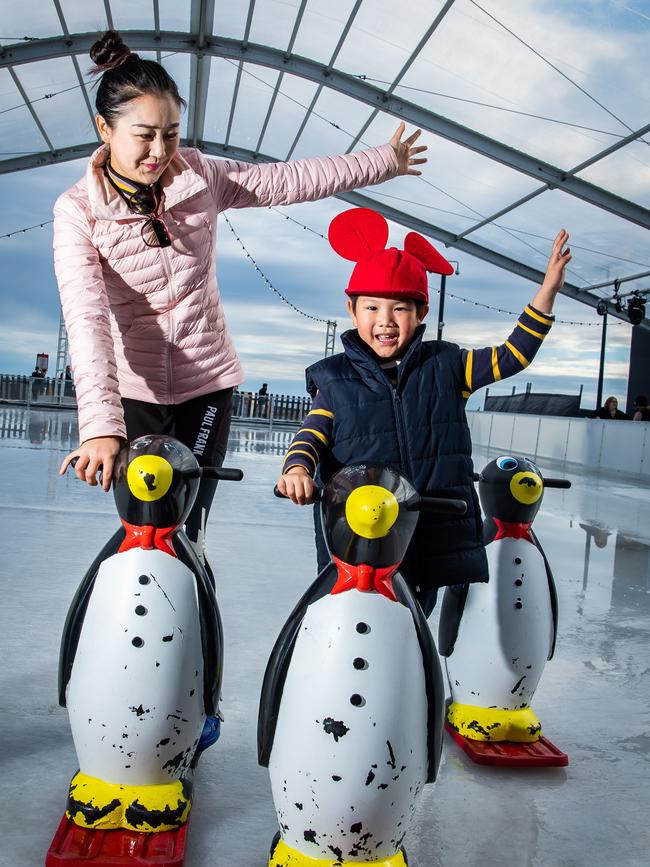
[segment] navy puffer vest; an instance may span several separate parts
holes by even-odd
[[[413,587],[434,587],[489,579],[487,561],[483,544],[480,508],[472,480],[471,440],[461,393],[462,362],[458,345],[440,341],[421,341],[425,326],[420,326],[398,369],[397,385],[393,386],[355,329],[341,335],[345,352],[318,362],[306,369],[307,387],[312,396],[319,390],[326,406],[334,413],[332,447],[322,460],[318,471],[323,483],[342,466],[362,462],[374,462],[393,467],[403,473],[422,495],[445,495],[466,500],[468,513],[460,518],[421,512],[413,539],[402,565],[402,572]]]

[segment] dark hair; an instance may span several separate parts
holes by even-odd
[[[634,404],[636,406],[645,407],[648,403],[648,399],[646,395],[639,395],[635,397]]]
[[[108,29],[90,49],[90,56],[95,65],[91,71],[93,74],[103,73],[98,86],[95,103],[98,114],[112,127],[121,113],[125,104],[144,94],[169,95],[175,100],[178,106],[185,106],[185,101],[180,97],[176,83],[162,66],[157,62],[141,58],[138,54],[133,53],[123,41],[119,33]]]
[[[415,305],[418,316],[421,316],[423,310],[426,304],[422,301],[410,298],[405,298],[402,300],[408,301],[412,301]],[[359,295],[351,295],[350,298],[353,313],[356,313],[356,308]]]

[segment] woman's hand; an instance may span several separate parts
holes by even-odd
[[[418,129],[402,142],[401,139],[405,131],[405,123],[401,122],[393,136],[389,142],[395,151],[399,166],[399,175],[421,175],[421,171],[411,167],[428,162],[426,158],[415,158],[417,154],[421,153],[427,149],[427,145],[414,147],[414,144],[421,134],[421,130]]]
[[[282,475],[278,478],[277,485],[279,492],[288,498],[294,503],[298,505],[305,505],[313,502],[313,493],[314,485],[313,480],[305,470],[297,466],[291,468],[288,472]]]
[[[108,491],[110,487],[115,459],[122,445],[122,440],[117,437],[99,437],[87,440],[75,450],[66,456],[59,470],[59,475],[64,475],[71,462],[76,458],[74,469],[78,478],[92,486],[98,485],[96,476],[100,468],[102,473],[101,484],[104,491]]]

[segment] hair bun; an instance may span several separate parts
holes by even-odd
[[[91,48],[89,54],[95,65],[93,72],[102,72],[117,68],[132,57],[137,57],[123,41],[119,33],[114,30],[108,30],[102,36]]]

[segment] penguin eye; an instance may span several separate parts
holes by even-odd
[[[498,468],[505,471],[510,471],[516,469],[518,465],[518,461],[514,458],[509,456],[502,456],[497,459],[496,462]]]

